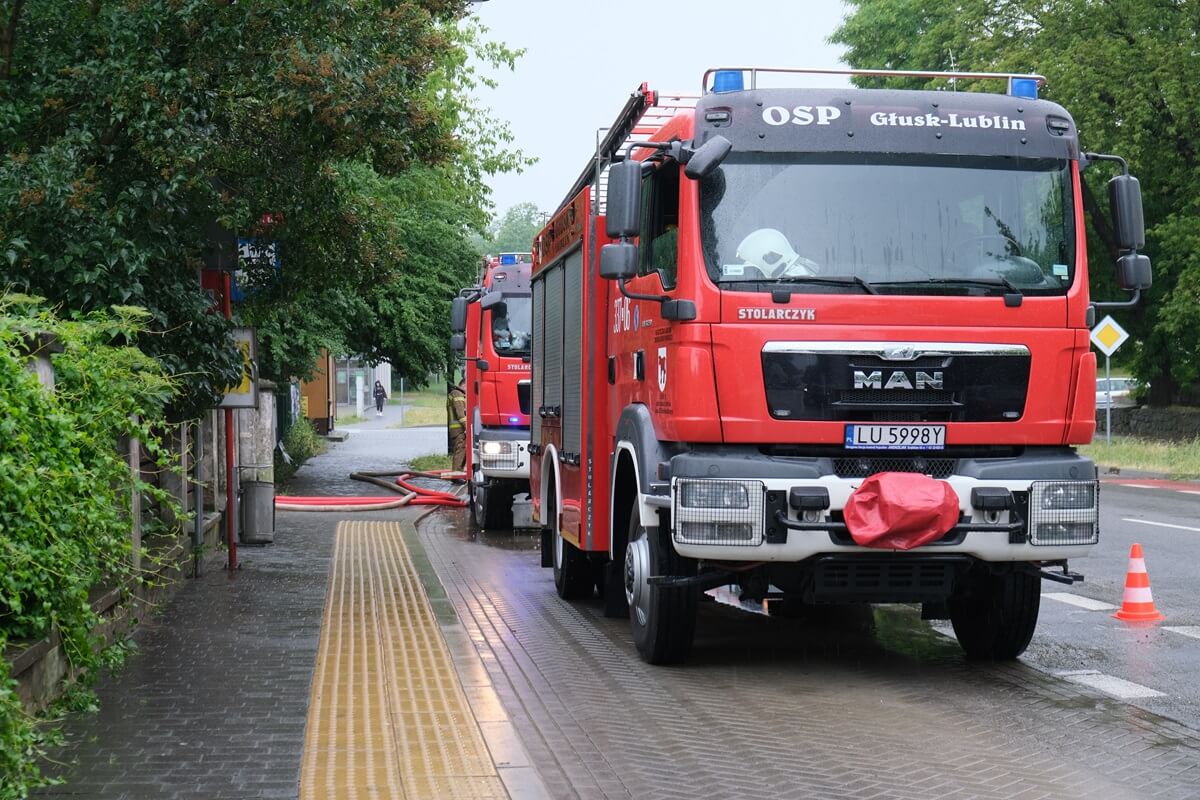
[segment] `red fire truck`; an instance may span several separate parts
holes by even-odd
[[[466,464],[472,521],[484,530],[512,528],[514,495],[528,492],[530,403],[530,253],[503,253],[485,260],[481,285],[462,290],[454,302],[452,312],[452,347],[465,353],[465,375],[467,454]]]
[[[1073,119],[1061,106],[1037,97],[1040,76],[887,72],[888,76],[1004,82],[1007,93],[787,88],[800,71],[739,68],[707,71],[699,99],[664,98],[643,86],[633,94],[534,245],[531,494],[535,521],[543,527],[542,557],[561,597],[577,600],[601,591],[607,614],[628,615],[639,654],[652,664],[683,660],[691,647],[699,595],[706,589],[736,584],[743,600],[791,604],[919,602],[926,619],[949,619],[969,656],[1003,659],[1021,654],[1037,626],[1041,580],[1079,581],[1067,564],[1099,542],[1096,466],[1072,448],[1094,435],[1095,360],[1087,339],[1097,308],[1131,305],[1150,283],[1138,183],[1125,168],[1108,182],[1121,285],[1133,298],[1119,303],[1090,302],[1080,172],[1117,157],[1081,152]]]

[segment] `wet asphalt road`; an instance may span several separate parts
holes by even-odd
[[[625,620],[604,619],[598,599],[568,604],[554,594],[550,571],[539,567],[536,534],[471,531],[462,511],[440,511],[422,526],[422,542],[534,765],[555,798],[921,798],[1200,798],[1200,734],[1195,730],[1086,686],[1057,677],[1033,659],[998,665],[966,661],[953,640],[920,621],[915,607],[891,606],[825,609],[798,619],[765,618],[712,602],[701,603],[693,656],[681,667],[651,667],[639,661]],[[1053,624],[1039,632],[1035,652],[1046,645],[1088,655],[1075,624],[1062,642]]]
[[[1180,483],[1177,488],[1138,488],[1105,482],[1101,492],[1101,543],[1088,558],[1072,562],[1072,569],[1084,573],[1087,580],[1070,588],[1043,581],[1043,601],[1038,630],[1024,661],[1052,674],[1069,671],[1094,670],[1163,693],[1159,696],[1128,699],[1130,703],[1180,721],[1200,731],[1200,640],[1170,628],[1195,628],[1189,632],[1200,635],[1200,496],[1200,487]],[[1131,624],[1112,618],[1115,608],[1089,610],[1044,597],[1046,593],[1066,593],[1120,607],[1131,544],[1142,543],[1155,604],[1168,619],[1153,626]]]

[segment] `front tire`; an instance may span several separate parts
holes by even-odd
[[[472,520],[477,527],[486,530],[498,530],[511,529],[513,521],[512,505],[514,493],[499,483],[473,482],[471,494],[472,506]]]
[[[1016,569],[1000,574],[993,574],[984,567],[970,571],[965,579],[965,585],[948,601],[951,623],[962,648],[970,658],[1000,661],[1016,659],[1027,648],[1036,627],[1040,606],[1041,577],[1037,574]]]
[[[659,530],[653,535],[641,525],[639,510],[635,503],[631,513],[624,569],[624,586],[634,642],[640,656],[645,662],[658,665],[680,663],[687,657],[693,642],[699,593],[697,586],[668,587],[648,584],[650,576],[690,576],[696,573],[696,563],[678,556]]]

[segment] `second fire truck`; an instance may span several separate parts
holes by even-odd
[[[924,618],[948,618],[968,655],[1012,659],[1025,649],[1037,624],[1041,580],[1078,581],[1067,565],[1099,542],[1096,466],[1073,448],[1093,438],[1096,361],[1087,339],[1097,308],[1131,304],[1150,283],[1137,181],[1118,157],[1082,152],[1070,113],[1037,95],[1039,76],[887,72],[900,77],[1001,81],[1006,93],[758,87],[763,75],[780,84],[803,70],[732,69],[707,72],[699,100],[665,99],[643,86],[629,101],[534,246],[531,491],[535,519],[543,526],[543,560],[563,598],[588,598],[598,587],[610,614],[628,614],[638,653],[652,664],[679,661],[691,647],[700,592],[725,584],[738,585],[743,600],[791,603],[920,602]],[[1107,168],[1100,162],[1120,164],[1109,184],[1119,285],[1134,295],[1120,304],[1090,300],[1081,171]]]
[[[464,289],[454,301],[452,311],[452,348],[465,353],[466,439],[466,459],[471,517],[477,526],[486,529],[507,529],[513,526],[513,497],[528,492],[530,401],[530,253],[504,253],[485,260],[481,285]]]

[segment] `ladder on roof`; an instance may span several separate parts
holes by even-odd
[[[557,210],[564,208],[586,187],[590,186],[594,214],[603,214],[606,206],[608,168],[612,163],[628,156],[632,142],[651,141],[666,123],[678,115],[693,109],[700,98],[695,96],[677,95],[661,95],[643,83],[631,96],[609,128],[600,128],[597,132],[596,153],[574,183]]]

